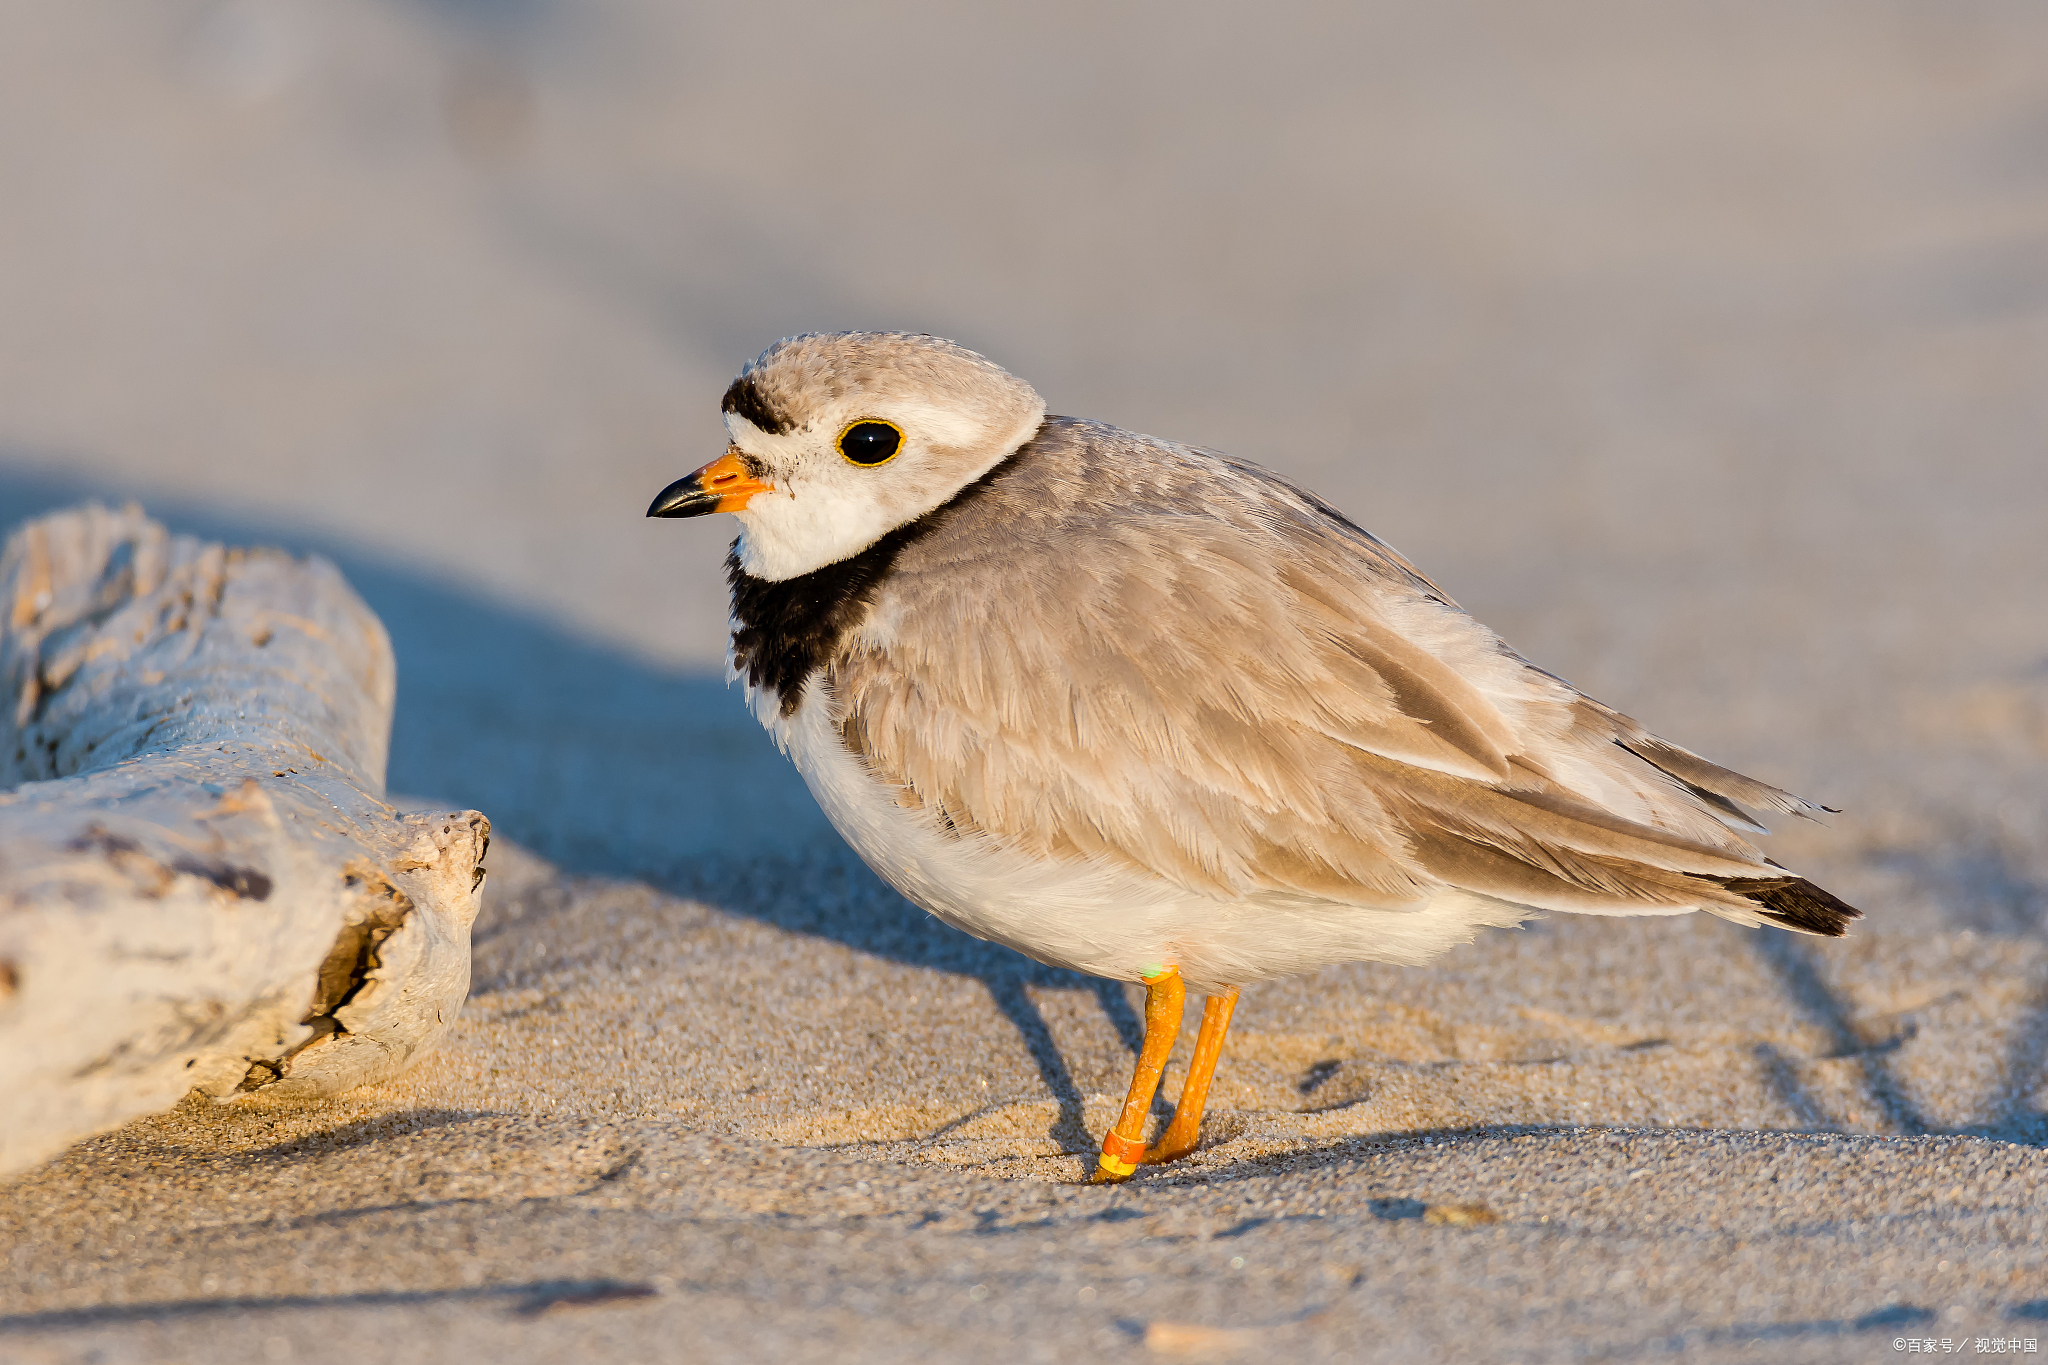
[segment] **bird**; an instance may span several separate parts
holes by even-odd
[[[1479,933],[1550,913],[1671,915],[1702,911],[1739,923],[1838,937],[1861,912],[1758,850],[1764,817],[1832,811],[1673,745],[1518,654],[1395,550],[1328,503],[1251,460],[1055,414],[1030,385],[964,345],[921,333],[843,332],[790,336],[746,364],[722,396],[726,452],[660,491],[648,517],[734,516],[728,673],[846,842],[895,890],[945,923],[1062,969],[1144,985],[1146,1026],[1125,1105],[1103,1140],[1091,1180],[1112,1183],[1197,1150],[1203,1112],[1240,988],[1342,962],[1423,963]],[[1192,988],[1207,996],[1174,1117],[1150,1146],[1144,1130]]]

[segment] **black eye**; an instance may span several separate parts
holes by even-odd
[[[843,431],[838,441],[838,450],[849,462],[862,466],[875,466],[886,462],[898,452],[902,441],[902,432],[892,424],[876,420],[862,420],[851,425]]]

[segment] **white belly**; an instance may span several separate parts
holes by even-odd
[[[1051,861],[1003,845],[987,836],[949,830],[927,810],[902,806],[893,786],[877,779],[843,744],[821,681],[814,677],[796,714],[784,718],[774,693],[748,689],[749,704],[799,770],[830,822],[875,872],[913,903],[969,934],[1009,946],[1040,961],[1101,977],[1134,981],[1171,963],[1192,988],[1213,991],[1357,959],[1419,963],[1471,938],[1480,925],[1513,925],[1538,912],[1448,888],[1418,907],[1384,909],[1292,895],[1262,895],[1230,902],[1199,895],[1137,869],[1097,862]]]

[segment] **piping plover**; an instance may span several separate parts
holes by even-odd
[[[1422,963],[1475,933],[1551,911],[1612,915],[1712,913],[1737,922],[1837,937],[1860,912],[1763,856],[1745,837],[1765,814],[1806,814],[1822,808],[1676,747],[1520,657],[1392,549],[1315,497],[1248,461],[1047,412],[1034,389],[974,352],[931,336],[851,332],[785,339],[747,365],[723,397],[727,453],[661,491],[648,516],[735,513],[742,526],[727,561],[733,600],[729,670],[837,829],[884,880],[943,921],[1056,966],[1146,985],[1146,1032],[1127,1105],[1102,1145],[1097,1180],[1191,1152],[1239,985],[1352,960]],[[1184,982],[1210,997],[1178,1110],[1150,1150],[1142,1129],[1181,1018]]]

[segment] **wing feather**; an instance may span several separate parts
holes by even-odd
[[[1816,917],[1806,899],[1775,889],[1782,916],[1728,883],[1785,877],[1736,831],[1758,829],[1750,810],[1811,811],[1810,804],[1671,745],[1520,658],[1379,542],[1273,476],[1246,465],[1091,424],[1054,419],[995,492],[899,557],[867,623],[840,652],[826,678],[847,741],[877,774],[957,825],[1046,856],[1116,861],[1200,893],[1230,897],[1277,891],[1374,906],[1416,904],[1449,885],[1529,906],[1599,913],[1656,913],[1703,907],[1738,919]]]

